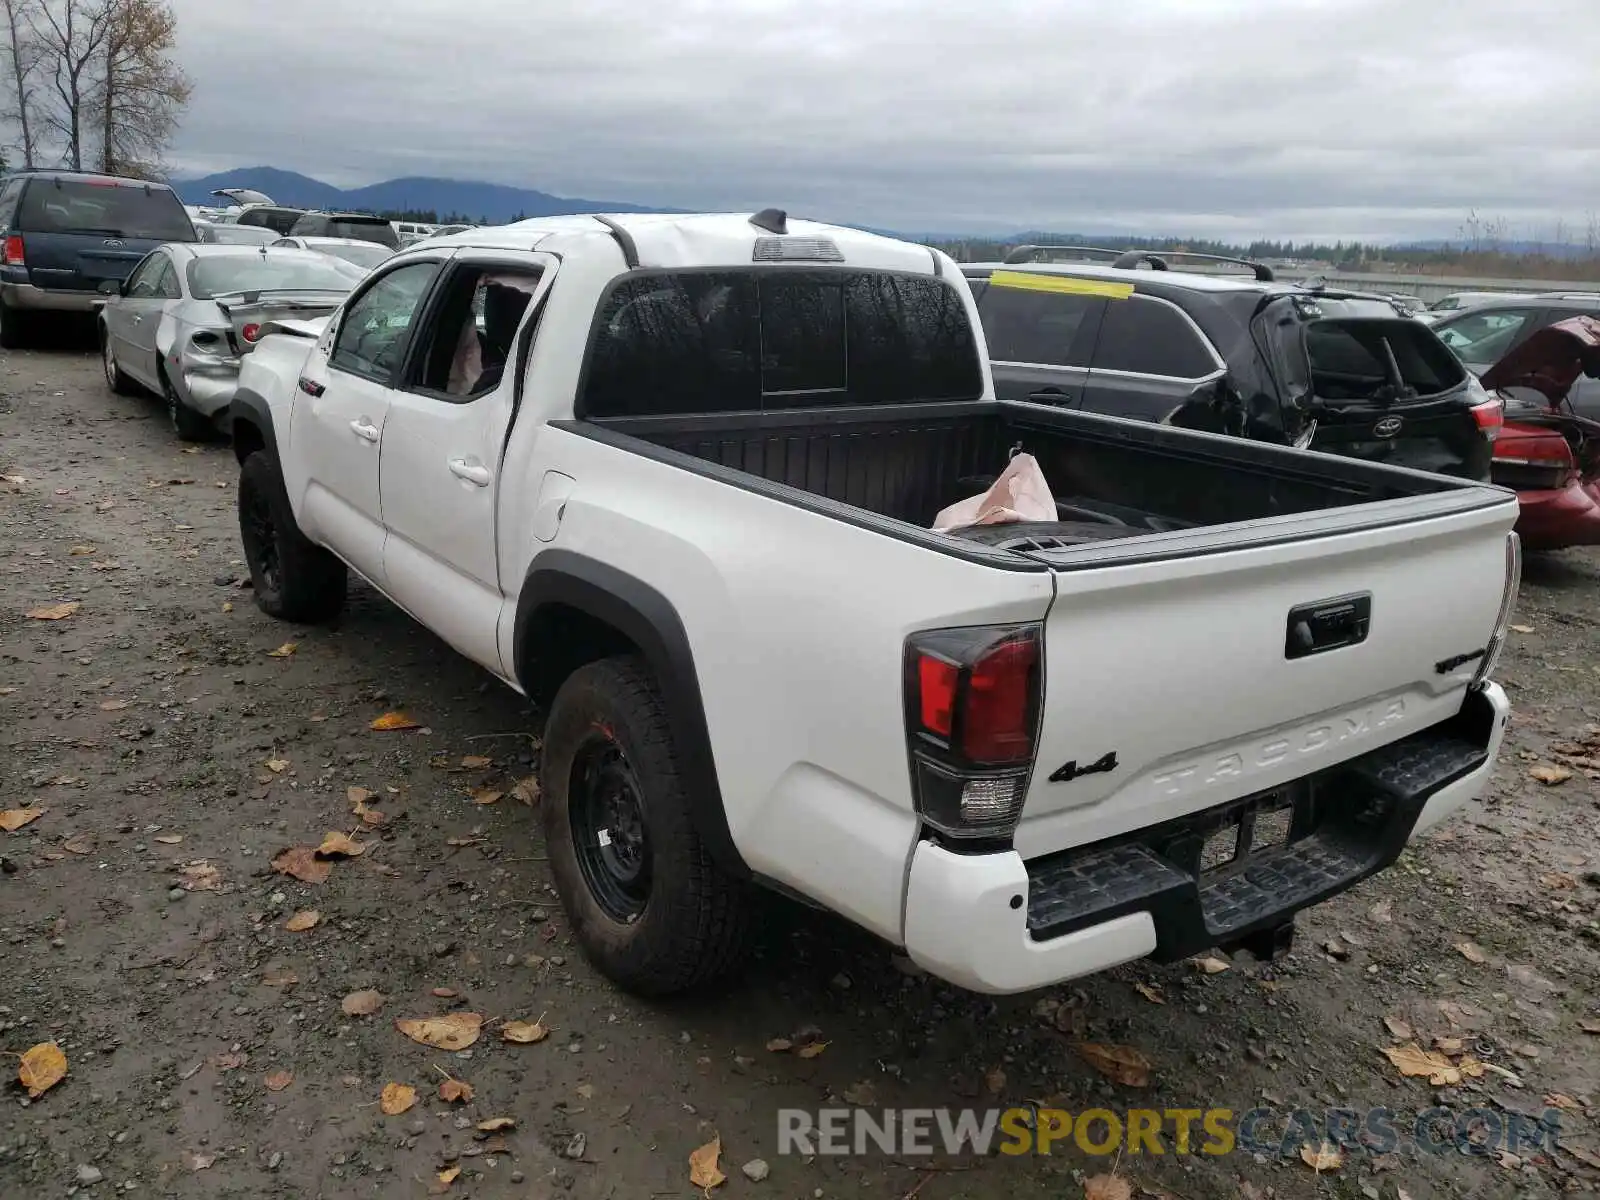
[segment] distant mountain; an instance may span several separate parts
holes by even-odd
[[[295,172],[265,166],[237,169],[188,180],[173,180],[173,185],[186,204],[215,204],[211,191],[223,188],[248,188],[265,193],[279,203],[295,207],[368,211],[432,211],[441,215],[458,214],[495,223],[510,222],[520,214],[525,217],[602,212],[677,212],[682,210],[608,201],[561,197],[535,190],[486,183],[426,177],[405,177],[347,190]]]

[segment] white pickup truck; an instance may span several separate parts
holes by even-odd
[[[1497,488],[1344,458],[995,398],[977,312],[962,274],[942,252],[766,211],[754,215],[554,217],[435,239],[387,260],[327,319],[272,332],[246,361],[232,410],[242,537],[260,607],[292,622],[335,617],[352,569],[463,654],[545,709],[542,813],[552,871],[581,947],[607,976],[640,993],[697,986],[738,960],[762,885],[844,914],[946,980],[991,994],[1030,990],[1150,955],[1164,962],[1218,945],[1266,955],[1287,945],[1294,914],[1391,864],[1408,840],[1481,792],[1502,741],[1508,703],[1491,679],[1520,577],[1515,496]],[[1019,449],[1038,460],[1061,519],[932,532],[935,514],[992,483]]]

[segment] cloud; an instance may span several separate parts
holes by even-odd
[[[410,173],[480,179],[571,195],[697,208],[786,207],[809,215],[907,229],[1047,229],[1236,235],[1379,237],[1450,234],[1472,208],[1530,234],[1581,221],[1599,191],[1600,29],[1591,0],[1544,0],[1509,10],[1502,0],[1453,0],[1449,6],[1388,0],[987,0],[689,0],[665,7],[629,0],[529,6],[509,0],[388,0],[380,8],[307,0],[277,0],[240,10],[208,0],[177,0],[182,58],[197,87],[172,159],[194,170],[270,163],[348,185]]]

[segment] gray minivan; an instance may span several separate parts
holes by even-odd
[[[0,182],[0,348],[15,349],[25,344],[39,322],[92,313],[102,298],[98,288],[109,279],[120,283],[152,249],[167,242],[198,242],[196,229],[174,191],[162,183],[68,171],[36,170],[13,175]]]

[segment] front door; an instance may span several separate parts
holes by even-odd
[[[114,302],[108,303],[105,312],[106,327],[115,360],[125,373],[152,390],[160,390],[155,368],[155,332],[159,323],[162,300],[161,286],[165,274],[171,270],[171,261],[165,253],[158,251],[148,255],[127,280],[124,294]]]
[[[380,492],[386,536],[384,551],[386,586],[393,598],[468,657],[500,675],[507,673],[500,659],[497,634],[504,592],[498,569],[496,507],[502,451],[514,414],[519,365],[525,365],[527,338],[518,336],[552,281],[557,260],[541,254],[463,251],[451,262],[420,325],[388,411],[380,472]]]
[[[404,263],[380,275],[351,298],[302,368],[290,431],[291,449],[284,462],[285,481],[306,535],[331,547],[362,575],[382,587],[384,533],[379,492],[380,453],[394,379],[410,345],[414,323],[443,263],[440,258]]]

